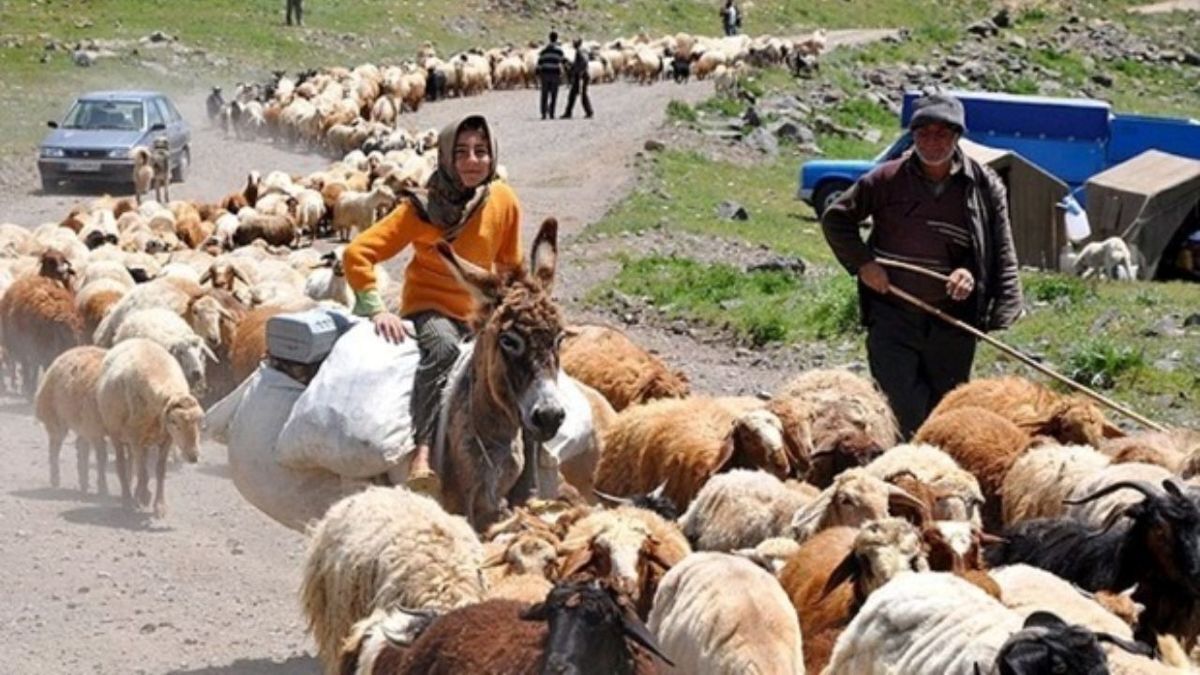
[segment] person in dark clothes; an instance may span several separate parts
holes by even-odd
[[[742,23],[741,10],[734,4],[734,0],[726,0],[725,4],[720,11],[724,33],[727,37],[737,35]]]
[[[575,38],[572,43],[575,50],[575,56],[568,70],[570,88],[566,108],[562,118],[571,119],[575,101],[579,98],[587,119],[593,117],[593,111],[588,94],[589,77],[588,72],[588,60],[587,55],[582,48],[582,38]]]
[[[982,330],[1008,329],[1021,313],[1022,299],[1004,184],[991,169],[966,156],[957,145],[966,127],[962,102],[948,95],[934,94],[916,100],[909,127],[914,138],[914,151],[875,167],[836,200],[821,217],[824,235],[839,262],[858,279],[862,317],[867,330],[867,351],[871,372],[889,399],[905,437],[909,439],[946,393],[969,378],[976,345],[975,337],[889,294],[892,285]],[[878,258],[911,263],[949,276],[947,283],[905,270],[885,269]],[[874,223],[866,243],[859,232],[868,216]]]
[[[549,35],[549,42],[539,53],[537,64],[537,72],[540,88],[540,110],[542,119],[554,119],[557,100],[558,89],[561,83],[562,71],[565,59],[564,54],[558,43],[558,32],[552,31]]]
[[[293,15],[295,20],[295,25],[303,26],[302,15],[302,0],[286,0],[286,22],[289,26],[293,25]]]

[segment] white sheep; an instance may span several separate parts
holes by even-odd
[[[356,230],[364,230],[375,222],[375,214],[379,209],[391,206],[395,200],[395,195],[390,188],[380,185],[368,192],[345,191],[339,196],[333,212],[332,226],[342,241],[347,241]]]
[[[752,673],[764,675],[801,675],[805,672],[799,621],[789,599],[773,576],[748,560],[720,553],[695,553],[686,557],[667,572],[660,583],[649,618],[648,626],[657,639],[659,646],[675,663],[672,672],[729,675]]]
[[[1020,614],[1004,606],[975,585],[949,573],[925,572],[898,576],[872,593],[838,639],[825,675],[887,675],[900,672],[912,675],[965,675],[1000,672],[996,665],[1001,652],[1022,642],[1052,641],[1061,629],[1038,623],[1028,625]],[[1074,650],[1062,649],[1060,657],[1081,669],[1075,672],[1092,672],[1086,664],[1104,663],[1103,655],[1096,642],[1085,642]],[[1032,659],[1036,653],[1043,656],[1038,662],[1025,662],[1032,670],[1020,672],[1049,672],[1048,649],[1028,649],[1022,652]]]
[[[198,462],[200,424],[204,417],[203,409],[190,392],[184,373],[168,351],[149,339],[133,338],[114,346],[104,358],[95,393],[105,430],[114,445],[123,499],[131,504],[131,468],[137,467],[137,499],[144,506],[149,504],[148,470],[149,450],[156,447],[158,456],[154,510],[156,517],[165,516],[164,483],[167,459],[173,442],[188,462]]]
[[[325,516],[311,528],[301,593],[306,616],[327,673],[337,673],[341,646],[354,624],[379,609],[402,607],[417,609],[451,609],[483,600],[486,590],[480,568],[485,552],[475,533],[463,518],[445,513],[435,501],[402,488],[373,487],[343,499],[330,507]]]
[[[1165,479],[1173,478],[1173,473],[1158,465],[1133,462],[1134,463],[1114,464],[1105,467],[1078,482],[1068,495],[1068,499],[1077,500],[1097,493],[1107,487],[1118,483],[1145,481],[1159,487]],[[1130,505],[1141,502],[1144,498],[1144,494],[1134,489],[1127,488],[1117,490],[1099,498],[1080,504],[1068,504],[1064,515],[1098,528],[1106,527],[1111,516]]]
[[[188,324],[177,314],[169,309],[157,307],[139,310],[130,314],[121,325],[114,338],[114,344],[133,338],[145,338],[155,342],[167,350],[180,366],[194,394],[201,395],[206,391],[206,359],[218,362],[217,357],[202,337],[196,334]]]
[[[824,490],[813,500],[794,513],[789,529],[790,536],[802,542],[823,530],[838,526],[859,527],[867,522],[888,517],[890,507],[894,502],[920,509],[922,505],[911,495],[899,488],[869,474],[864,468],[849,469],[835,477],[832,485]]]
[[[1115,236],[1104,240],[1091,242],[1084,246],[1073,261],[1073,273],[1086,279],[1094,275],[1102,278],[1132,280],[1137,279],[1137,269],[1129,245],[1119,237]]]
[[[1001,489],[1004,524],[1009,525],[1035,518],[1058,518],[1066,512],[1067,506],[1062,503],[1079,485],[1107,467],[1111,460],[1090,446],[1049,444],[1032,449],[1017,459],[1005,476]]]
[[[766,472],[737,469],[715,476],[705,484],[679,521],[683,532],[696,551],[730,551],[746,548],[753,548],[765,539],[786,535],[793,518],[798,511],[814,500],[817,494],[815,488],[784,482]]]
[[[930,515],[936,520],[969,520],[981,526],[979,507],[984,500],[978,481],[974,476],[960,467],[947,453],[932,445],[917,443],[896,445],[864,467],[868,473],[890,483],[903,474],[908,474],[931,489],[934,497]]]

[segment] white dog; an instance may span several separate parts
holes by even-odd
[[[1079,253],[1073,264],[1074,273],[1084,278],[1096,275],[1106,278],[1131,280],[1136,279],[1135,259],[1127,243],[1119,237],[1114,236],[1102,241],[1088,243]]]

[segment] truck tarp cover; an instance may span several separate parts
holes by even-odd
[[[1153,278],[1162,255],[1173,237],[1200,200],[1200,161],[1181,157],[1155,150],[1150,150],[1094,176],[1087,183],[1087,212],[1095,239],[1100,240],[1117,235],[1129,243],[1136,245],[1145,257],[1147,269],[1138,273],[1141,278]]]
[[[960,147],[966,155],[996,171],[1005,181],[1008,187],[1009,214],[1019,263],[1045,269],[1057,269],[1059,247],[1066,241],[1063,229],[1063,213],[1056,205],[1070,192],[1065,183],[1012,151],[982,145],[960,138]]]

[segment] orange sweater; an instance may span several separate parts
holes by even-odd
[[[344,251],[343,262],[346,278],[352,288],[358,293],[375,290],[376,279],[374,265],[395,256],[410,244],[414,246],[414,256],[406,268],[400,312],[405,316],[431,309],[461,320],[468,320],[474,308],[474,300],[468,291],[460,285],[436,250],[435,245],[443,237],[440,228],[421,219],[418,212],[407,200],[390,213],[354,238]],[[470,219],[451,246],[457,255],[485,269],[492,269],[494,263],[521,265],[520,234],[520,208],[515,193],[507,184],[498,181],[491,184],[488,200]]]

